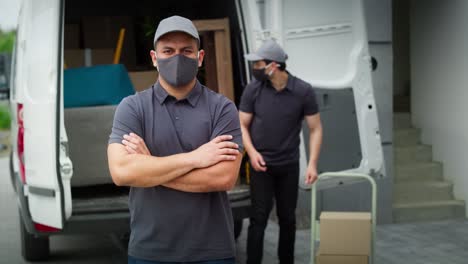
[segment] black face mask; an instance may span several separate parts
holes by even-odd
[[[263,69],[252,69],[252,74],[254,78],[261,82],[268,80],[269,76],[265,73],[265,68],[261,68]]]
[[[165,81],[171,85],[176,88],[186,85],[196,77],[198,70],[198,59],[190,58],[180,54],[168,58],[164,59],[157,58],[159,74],[163,77]]]

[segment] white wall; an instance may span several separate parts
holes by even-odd
[[[441,1],[437,0],[413,0],[411,8],[411,34],[410,32],[412,94],[411,99],[413,122],[415,126],[422,129],[422,139],[424,143],[433,145],[434,159],[443,162],[445,179],[454,183],[454,194],[457,199],[462,199],[468,202],[468,33],[468,1],[462,0]]]

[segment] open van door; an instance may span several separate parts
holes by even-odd
[[[258,15],[263,23],[263,29],[256,31],[262,33],[254,35],[258,39],[269,37],[275,38],[285,49],[288,55],[287,68],[295,75],[309,83],[315,88],[320,109],[324,131],[324,140],[319,163],[319,172],[332,171],[352,171],[378,176],[383,169],[383,156],[378,122],[371,77],[371,58],[368,51],[368,45],[362,0],[272,0],[264,1],[261,7],[255,5],[255,1],[242,1],[244,8],[257,8]],[[303,185],[307,163],[308,145],[301,143],[301,185],[304,189],[310,187]],[[304,127],[303,139],[308,142],[307,128]]]
[[[62,58],[61,54],[62,46],[62,22],[63,0],[23,0],[19,20],[17,54],[15,83],[17,92],[15,96],[17,129],[15,153],[18,157],[17,161],[27,208],[23,208],[22,213],[30,212],[28,216],[32,222],[35,231],[42,232],[52,232],[63,228],[64,222],[64,193],[61,179],[59,159],[59,148],[60,144],[59,135],[60,96],[62,80]]]
[[[269,33],[264,31],[261,23],[260,12],[261,7],[259,7],[257,1],[243,0],[236,0],[236,6],[240,25],[239,25],[242,32],[243,47],[244,53],[249,53],[254,51],[262,45],[262,41],[268,37],[265,33]],[[249,64],[247,60],[243,60],[245,61],[246,76],[248,81],[250,81],[251,77]]]

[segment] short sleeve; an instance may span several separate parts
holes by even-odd
[[[249,113],[253,113],[254,112],[255,94],[255,87],[252,85],[247,85],[244,90],[242,95],[241,98],[239,106],[239,110],[243,112]]]
[[[137,105],[133,97],[125,97],[118,106],[114,115],[112,130],[109,139],[108,143],[121,143],[123,139],[123,135],[131,133],[135,133],[141,137],[143,136],[142,121],[138,113],[137,109]]]
[[[304,105],[303,109],[304,113],[303,112],[304,116],[313,115],[317,114],[319,111],[315,93],[312,87],[311,86],[307,86],[306,88],[307,90],[304,97]]]
[[[239,118],[239,114],[237,109],[233,102],[225,98],[226,102],[221,108],[217,119],[210,139],[211,140],[218,136],[225,135],[233,135],[233,142],[239,145],[239,151],[242,152],[243,150],[243,144]]]

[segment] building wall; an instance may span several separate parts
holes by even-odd
[[[393,0],[393,54],[394,68],[393,66],[394,74],[394,95],[408,95],[410,88],[410,38],[409,31],[410,27],[409,22],[409,11],[410,2],[407,0]]]
[[[417,127],[422,129],[422,142],[433,146],[434,159],[443,162],[445,178],[454,183],[454,193],[456,198],[468,201],[468,163],[466,159],[468,155],[468,55],[468,36],[467,32],[468,18],[468,1],[462,0],[441,1],[437,0],[413,0],[411,4],[411,11],[410,25],[412,98],[411,99],[413,124]]]

